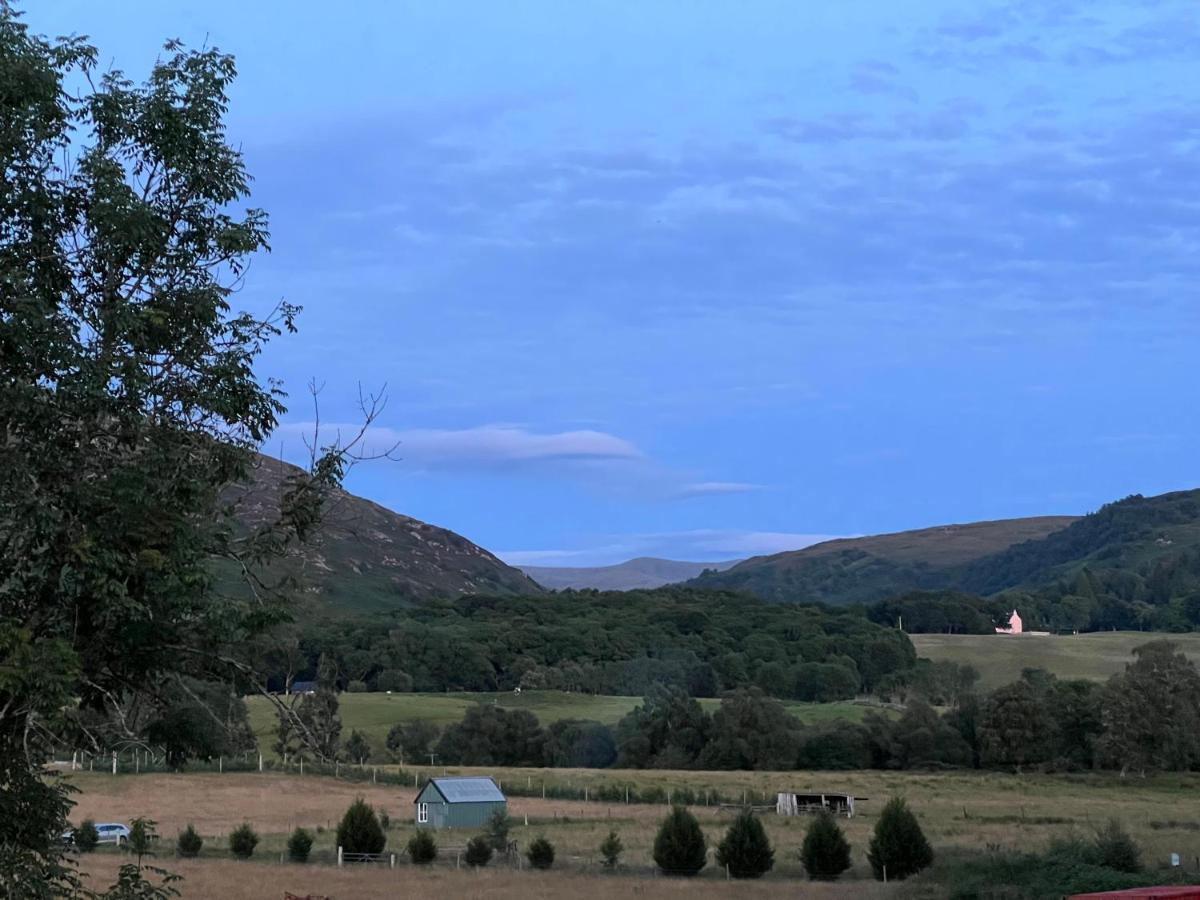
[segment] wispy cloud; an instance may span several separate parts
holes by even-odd
[[[762,485],[743,482],[712,481],[684,484],[676,493],[677,497],[684,498],[717,495],[750,493],[764,489]]]

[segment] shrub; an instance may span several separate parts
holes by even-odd
[[[229,837],[229,845],[231,853],[237,858],[244,859],[251,857],[259,841],[259,837],[248,823],[244,822],[232,831]]]
[[[304,863],[308,861],[314,839],[310,832],[298,826],[290,836],[287,843],[288,856],[291,861],[299,863]]]
[[[716,857],[719,864],[725,867],[731,876],[739,879],[760,877],[773,867],[774,853],[761,821],[747,810],[738,815],[719,844]]]
[[[344,748],[346,754],[353,763],[364,764],[370,758],[371,748],[366,736],[355,728],[346,742]]]
[[[877,880],[901,880],[919,872],[933,863],[933,852],[915,816],[902,798],[895,797],[886,804],[875,827],[869,846],[868,859]]]
[[[555,856],[554,846],[542,835],[532,841],[526,853],[527,858],[531,866],[538,869],[548,869],[552,867]]]
[[[1126,873],[1137,873],[1142,871],[1141,851],[1137,844],[1116,819],[1110,819],[1107,824],[1098,830],[1095,840],[1096,863],[1107,868]]]
[[[801,850],[801,859],[810,880],[832,881],[838,878],[840,874],[850,867],[850,846],[841,828],[829,813],[821,813],[810,825],[806,833]]]
[[[465,860],[470,867],[484,867],[489,863],[493,854],[493,850],[488,836],[483,834],[473,837],[466,846],[465,853]]]
[[[606,838],[601,844],[599,849],[603,860],[603,865],[613,870],[618,865],[620,856],[624,849],[623,844],[615,831],[611,829]]]
[[[435,840],[431,832],[421,829],[414,834],[407,844],[407,852],[413,864],[429,864],[435,860],[438,852]]]
[[[485,833],[493,850],[497,852],[505,852],[508,847],[509,834],[512,824],[512,820],[505,809],[497,809],[488,820]]]
[[[179,833],[177,840],[177,851],[179,856],[187,858],[195,858],[200,852],[203,845],[203,841],[200,835],[195,830],[193,825],[189,824],[185,830]]]
[[[381,828],[385,831],[389,830],[391,825],[390,815],[385,810],[381,809],[379,812],[379,820]]]
[[[386,844],[386,837],[372,807],[361,796],[348,808],[337,828],[337,844],[347,853],[356,853],[377,854],[382,852]]]
[[[127,842],[128,849],[139,858],[145,855],[151,855],[152,843],[156,836],[154,821],[140,817],[131,821],[130,832]]]
[[[346,690],[349,693],[363,693],[368,691],[368,686],[364,681],[358,680],[352,680],[347,683]]]
[[[73,836],[74,844],[80,851],[85,853],[93,851],[97,845],[99,840],[99,835],[93,820],[89,819],[85,819],[75,831]]]
[[[655,862],[664,873],[671,875],[693,876],[705,867],[707,846],[703,833],[696,818],[685,807],[678,806],[673,808],[661,825],[654,842],[653,857]]]

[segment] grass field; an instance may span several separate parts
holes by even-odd
[[[355,728],[365,734],[377,759],[386,761],[385,740],[390,727],[398,722],[425,719],[441,726],[461,720],[467,709],[478,703],[494,704],[506,709],[525,709],[535,714],[543,726],[565,718],[589,719],[612,725],[643,701],[638,697],[604,696],[554,691],[526,691],[518,695],[511,693],[342,693],[339,698],[344,738]],[[859,720],[873,707],[847,702],[823,704],[789,702],[785,704],[796,717],[808,724],[838,719]],[[274,707],[263,697],[252,697],[247,700],[251,725],[264,753],[270,753],[277,722]],[[718,707],[719,699],[701,699],[701,704],[710,712]]]
[[[387,847],[400,852],[411,834],[413,788],[350,783],[327,777],[252,773],[118,776],[78,773],[71,778],[80,791],[72,819],[127,820],[139,815],[156,819],[164,839],[162,856],[170,856],[175,834],[190,822],[206,838],[206,848],[198,862],[165,861],[186,875],[184,897],[277,897],[282,891],[327,893],[339,897],[373,897],[414,886],[413,878],[456,896],[677,896],[679,883],[650,878],[652,836],[667,807],[511,797],[510,812],[518,823],[511,835],[522,847],[542,833],[557,847],[556,872],[515,872],[500,868],[477,874],[454,872],[456,851],[471,835],[457,832],[440,832],[441,860],[429,871],[415,871],[402,861],[397,871],[339,871],[326,866],[334,857],[333,826],[356,795],[392,814]],[[843,883],[826,896],[869,897],[894,896],[871,882],[864,850],[879,811],[890,795],[906,796],[940,857],[964,850],[1042,849],[1054,836],[1086,835],[1109,817],[1118,817],[1142,845],[1148,866],[1157,867],[1174,851],[1191,865],[1200,852],[1200,775],[1123,780],[1105,775],[1055,776],[967,772],[928,774],[872,772],[830,773],[588,771],[584,770],[486,770],[502,782],[548,779],[584,784],[615,783],[683,785],[732,793],[743,789],[753,803],[782,789],[854,792],[861,814],[844,823],[853,851],[853,866]],[[765,814],[762,818],[776,850],[776,868],[760,886],[738,885],[738,892],[754,898],[784,896],[783,889],[795,891],[803,872],[795,856],[808,821]],[[313,866],[279,865],[287,832],[298,824],[318,831]],[[231,864],[224,848],[229,830],[248,820],[263,836],[253,864]],[[626,844],[624,876],[603,876],[596,867],[597,846],[611,827]],[[730,810],[693,806],[711,843],[716,843],[733,814]],[[726,895],[721,873],[712,866],[685,889],[701,897]],[[89,869],[112,867],[111,856],[88,858]]]
[[[1191,659],[1200,663],[1200,634],[1155,634],[1140,632],[1102,632],[1088,634],[1051,636],[961,635],[910,635],[920,657],[971,664],[980,672],[980,689],[987,691],[1019,679],[1022,669],[1029,667],[1043,668],[1062,678],[1102,680],[1122,671],[1131,660],[1133,648],[1153,640],[1168,639],[1176,642]]]

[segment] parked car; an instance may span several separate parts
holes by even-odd
[[[113,844],[121,846],[127,843],[130,835],[130,828],[124,824],[116,823],[97,823],[95,827],[98,835],[98,844]],[[61,835],[62,842],[66,844],[73,844],[75,831],[71,829]]]

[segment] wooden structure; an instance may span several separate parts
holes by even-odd
[[[791,816],[828,812],[836,816],[854,817],[855,800],[865,800],[869,798],[855,798],[852,794],[832,793],[798,793],[780,792],[777,796],[776,812],[780,815]]]

